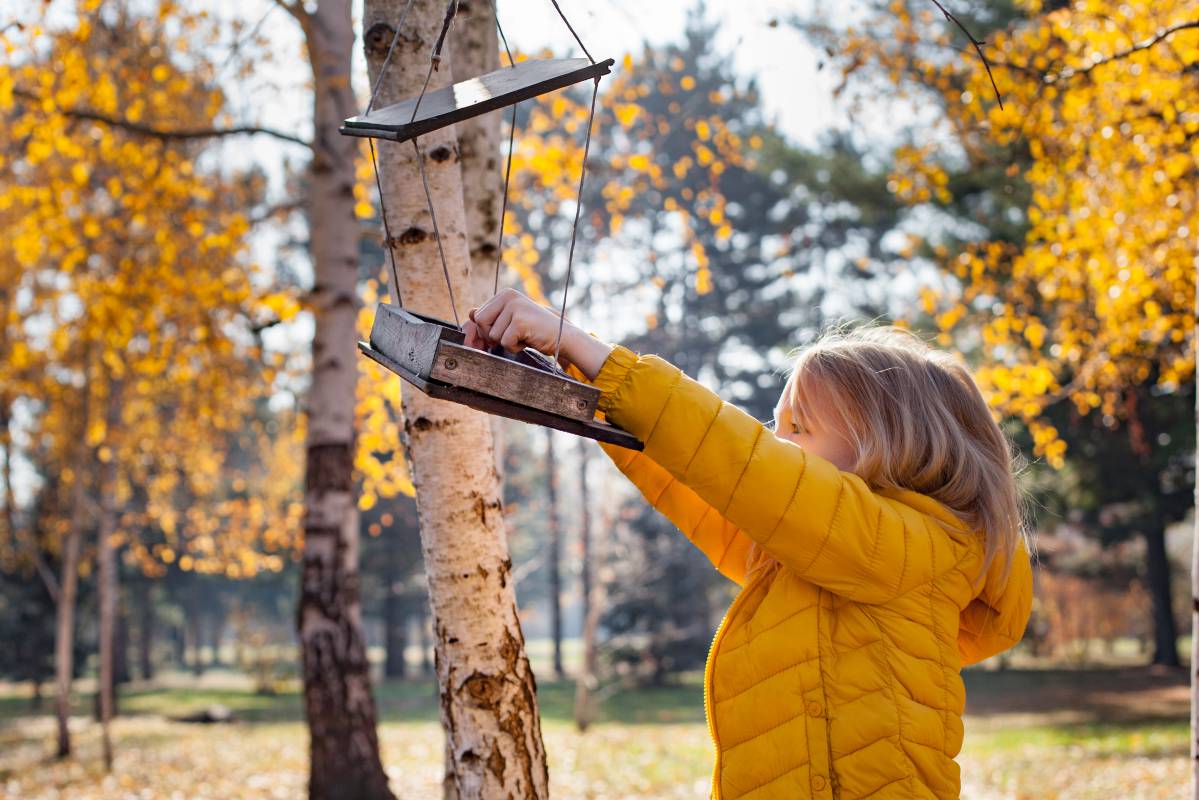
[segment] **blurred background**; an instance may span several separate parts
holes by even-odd
[[[965,355],[1020,453],[1037,546],[1036,601],[1023,643],[967,672],[964,798],[1176,798],[1188,779],[1189,568],[1194,528],[1196,187],[1199,164],[1199,8],[1192,2],[964,0],[883,2],[564,2],[588,49],[617,63],[601,87],[568,316],[604,338],[665,357],[766,421],[793,351],[830,325],[857,320],[895,321]],[[296,637],[314,273],[305,207],[313,140],[312,68],[304,31],[282,0],[0,0],[0,780],[0,797],[298,797],[306,792],[307,746]],[[711,761],[700,680],[708,645],[735,588],[619,478],[591,442],[498,421],[506,520],[521,619],[538,683],[553,794],[564,799],[705,797]],[[399,380],[362,359],[358,367],[355,480],[360,516],[360,597],[385,766],[394,789],[408,797],[439,797],[443,753],[416,505],[400,439]],[[516,123],[501,283],[560,303],[589,101],[583,86],[521,104]],[[355,179],[361,333],[388,292],[377,194],[364,144]],[[515,57],[578,55],[548,2],[499,0],[499,14]],[[112,573],[113,770],[105,769],[98,711],[99,580]],[[356,43],[351,82],[366,107],[366,61]]]

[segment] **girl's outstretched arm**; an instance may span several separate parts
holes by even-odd
[[[651,505],[670,520],[713,564],[722,574],[739,585],[745,585],[746,563],[752,540],[722,516],[692,490],[643,453],[607,444],[600,445],[620,471],[638,488]]]
[[[599,409],[609,420],[645,442],[644,455],[796,574],[837,594],[859,602],[883,604],[956,568],[966,584],[972,583],[981,565],[980,534],[968,530],[941,505],[922,495],[907,492],[902,499],[874,493],[861,478],[770,433],[761,423],[688,377],[665,360],[606,345],[567,323],[562,338],[562,356],[581,370],[602,392]],[[480,345],[499,343],[510,349],[528,345],[552,354],[560,320],[556,315],[513,290],[505,290],[473,312],[466,328],[468,343]],[[1014,556],[1012,578],[1028,582],[1028,559]],[[1024,621],[1016,609],[1001,615],[1003,624],[1023,629]]]
[[[689,488],[651,459],[641,453],[603,444],[604,451],[656,509],[662,513],[702,551],[722,574],[740,585],[744,583],[746,559],[752,541]],[[468,345],[480,347],[496,343],[513,350],[524,345],[552,354],[557,337],[558,317],[514,290],[504,290],[478,309],[472,310],[464,328]],[[597,376],[613,348],[568,323],[563,326],[561,352],[568,370],[575,378],[589,382]]]
[[[963,530],[958,537],[946,529],[962,524],[935,501],[916,495],[901,502],[875,493],[858,476],[838,470],[832,463],[772,434],[760,422],[683,374],[678,368],[655,356],[639,356],[620,346],[614,348],[594,382],[603,392],[599,406],[609,420],[645,441],[645,454],[775,557],[783,566],[841,596],[865,603],[884,603],[959,565],[973,551],[981,556],[981,548],[967,545],[979,534]]]

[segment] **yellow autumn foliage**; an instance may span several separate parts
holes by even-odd
[[[195,31],[198,46],[209,29],[205,14],[162,1],[141,12],[100,20],[95,3],[81,3],[67,25],[7,27],[0,36],[7,57],[0,65],[0,107],[7,133],[0,150],[0,227],[11,246],[0,250],[0,344],[0,404],[24,400],[33,411],[29,436],[44,448],[35,463],[62,495],[48,529],[63,532],[70,506],[66,489],[79,480],[94,495],[95,462],[116,462],[118,525],[114,540],[126,547],[126,557],[150,574],[162,574],[168,563],[203,572],[244,575],[282,567],[281,555],[293,547],[299,520],[299,419],[282,411],[267,426],[259,413],[285,366],[281,355],[263,351],[254,328],[294,316],[299,308],[293,293],[269,288],[270,278],[251,261],[246,247],[247,209],[262,188],[252,176],[195,167],[206,141],[154,133],[216,127],[225,99],[212,83],[215,67],[197,51],[175,61],[180,31]],[[88,460],[78,463],[81,441]]]
[[[1065,448],[1043,414],[1054,403],[1070,400],[1081,414],[1098,409],[1112,425],[1128,412],[1124,399],[1129,388],[1150,383],[1163,392],[1175,391],[1194,377],[1196,244],[1199,239],[1199,103],[1193,74],[1199,67],[1199,8],[1187,0],[1129,4],[1112,0],[1085,0],[1044,14],[1039,0],[1023,0],[1026,16],[1012,28],[990,36],[986,48],[1003,101],[1001,108],[982,64],[974,57],[945,58],[947,47],[960,48],[959,33],[949,25],[938,30],[928,7],[900,1],[877,7],[879,16],[842,38],[845,77],[869,64],[908,90],[918,85],[946,110],[946,120],[930,137],[949,135],[973,165],[989,166],[994,153],[1028,151],[1022,176],[1030,191],[1027,232],[1020,243],[974,242],[944,264],[960,287],[933,303],[927,292],[922,303],[947,333],[960,324],[980,325],[987,361],[980,373],[998,411],[1026,421],[1040,455],[1060,466]],[[899,149],[891,190],[910,203],[949,200],[940,147],[930,144]],[[1000,163],[1013,178],[1023,168]]]

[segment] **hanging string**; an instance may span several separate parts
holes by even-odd
[[[579,46],[581,48],[592,65],[596,63],[571,24],[561,9],[557,0],[550,0],[554,7]]]
[[[429,67],[421,90],[414,105],[413,112],[408,124],[412,124],[415,120],[427,91],[433,72],[439,67],[442,56],[441,51],[457,11],[458,0],[449,0],[441,30],[430,59]]]
[[[424,163],[418,144],[418,137],[413,137],[412,142],[415,157],[419,169],[426,198],[428,210],[431,218],[440,261],[446,283],[455,324],[461,328],[456,302],[435,211]],[[457,11],[458,0],[449,0],[439,36],[435,44],[430,60],[429,68],[420,93],[415,103],[409,124],[415,121],[422,101],[427,91],[433,71],[439,66],[442,57],[441,51]]]
[[[461,328],[451,281],[440,233],[423,160],[417,142],[417,138],[413,137],[412,143],[416,160],[419,167],[429,212],[431,217],[440,260],[448,291],[455,324]]]
[[[562,305],[558,331],[554,351],[554,362],[558,361],[563,330],[564,326],[568,292],[571,278],[576,240],[582,206],[584,185],[596,103],[600,81],[600,77],[595,77],[582,162],[574,222],[572,228],[568,259],[567,271],[564,283]]]
[[[398,308],[404,308],[398,279],[398,274],[393,245],[388,223],[384,199],[384,194],[381,184],[373,138],[368,137],[368,141],[375,181],[379,196],[381,214],[385,235],[385,246],[389,256],[392,276],[392,287]]]
[[[398,24],[394,29],[392,38],[369,99],[364,115],[369,114],[376,99],[384,77],[386,73],[405,21],[415,0],[409,0],[402,12]]]
[[[512,106],[506,167],[503,194],[501,217],[498,234],[497,251],[493,290],[493,295],[498,293],[498,286],[503,257],[503,250],[504,230],[509,196],[509,192],[513,155],[518,103]],[[516,64],[499,19],[497,7],[494,0],[490,0],[491,7],[496,21],[497,31],[503,43],[508,59],[510,68],[515,68]]]
[[[559,355],[578,228],[580,217],[589,150],[600,78],[595,77],[590,107],[574,222],[572,230],[559,326],[555,344],[555,362]],[[461,328],[451,280],[424,163],[416,137],[412,143],[424,190],[455,322]],[[415,103],[409,124],[415,121],[434,72],[440,64],[443,46],[457,12],[458,0],[449,0],[439,36],[435,45],[423,85]],[[502,264],[504,227],[509,196],[517,106],[513,104],[508,150],[494,284],[494,290],[498,291],[499,272]],[[395,256],[385,208],[376,152],[372,140],[369,144],[390,262],[397,303],[402,307]],[[414,1],[408,0],[396,27],[370,96],[365,114],[372,109],[397,44],[401,30]],[[556,11],[591,64],[596,63],[556,0],[550,0]],[[512,68],[515,62],[501,25],[494,0],[489,0],[496,20],[497,28]]]

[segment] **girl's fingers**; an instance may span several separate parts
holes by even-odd
[[[512,320],[503,331],[499,339],[500,345],[510,352],[520,352],[523,348],[523,333],[518,322]],[[497,326],[496,330],[500,330]]]
[[[476,324],[469,319],[463,326],[466,346],[478,349],[487,349],[487,342]]]
[[[489,340],[493,343],[502,343],[502,337],[509,327],[513,324],[514,310],[512,306],[506,306],[490,326],[487,335]]]
[[[520,297],[519,293],[506,288],[491,298],[475,311],[473,319],[484,331],[489,330],[502,312],[507,309],[510,304]]]

